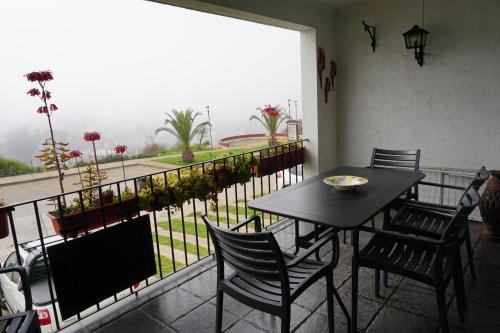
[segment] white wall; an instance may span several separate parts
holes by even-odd
[[[500,0],[435,0],[426,2],[426,28],[430,33],[424,67],[419,67],[414,59],[412,51],[405,49],[402,34],[414,24],[421,24],[421,0],[378,0],[373,2],[344,9],[336,12],[336,50],[338,59],[339,137],[339,164],[366,165],[369,161],[372,147],[403,148],[422,148],[422,165],[467,168],[477,168],[483,164],[492,169],[500,167]],[[362,19],[377,27],[377,49],[374,54],[370,48],[369,35],[362,29]]]
[[[304,134],[310,141],[306,143],[307,153],[306,175],[311,175],[330,168],[336,165],[337,157],[337,128],[336,99],[331,92],[328,105],[324,103],[324,94],[319,88],[316,70],[316,46],[325,48],[328,65],[323,75],[329,74],[329,61],[335,59],[334,52],[334,29],[333,12],[316,8],[304,3],[297,3],[284,0],[205,0],[201,1],[191,0],[153,0],[155,1],[210,13],[243,19],[260,23],[301,31],[302,108],[304,116],[303,124]]]

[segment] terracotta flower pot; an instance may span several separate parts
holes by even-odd
[[[6,213],[1,213],[0,216],[0,239],[7,238],[5,237],[9,236],[9,223],[8,214]]]
[[[300,146],[300,148],[270,156],[265,157],[261,158],[259,164],[253,168],[253,172],[257,177],[261,177],[269,175],[295,166],[304,163],[304,148]]]
[[[84,213],[80,212],[64,215],[62,223],[60,218],[51,212],[48,215],[52,222],[54,230],[56,233],[63,236],[64,234],[68,237],[74,237],[85,232],[86,229],[88,231],[100,228],[104,226],[102,218],[104,211],[104,217],[107,226],[118,222],[124,219],[129,219],[138,215],[138,205],[135,198],[131,198],[122,201],[121,205],[117,202],[103,205],[105,206],[86,209]]]
[[[488,182],[487,186],[482,195],[479,206],[481,215],[483,219],[483,228],[482,235],[486,238],[495,241],[500,241],[500,170],[493,170],[489,172],[492,176]]]

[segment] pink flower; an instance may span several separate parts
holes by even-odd
[[[118,146],[114,147],[114,152],[117,154],[122,154],[126,152],[128,148],[127,147],[126,145],[116,145]]]
[[[69,152],[68,155],[71,158],[80,158],[84,155],[79,151],[75,150],[73,150]]]
[[[46,90],[43,94],[42,92],[42,97],[41,95],[42,100],[45,99],[50,99],[51,97],[51,92],[47,91]]]
[[[42,82],[53,80],[53,76],[51,72],[52,71],[41,71],[37,72],[32,72],[25,75],[26,76],[28,81],[33,82],[35,81]]]
[[[85,132],[84,135],[83,139],[86,141],[97,141],[101,138],[99,133],[97,132]]]
[[[31,96],[36,96],[40,95],[40,91],[38,89],[34,88],[30,90],[26,93],[29,94]]]
[[[54,104],[50,104],[50,110],[53,111],[54,111],[58,110],[57,106]]]
[[[48,108],[45,106],[41,106],[37,109],[37,113],[42,114],[47,114],[48,112]]]

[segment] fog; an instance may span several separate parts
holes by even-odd
[[[214,140],[224,136],[243,133],[263,132],[258,123],[249,123],[249,117],[265,104],[280,105],[288,109],[287,99],[298,100],[300,116],[300,56],[299,33],[244,21],[138,0],[49,0],[13,1],[1,0],[0,5],[0,89],[1,111],[0,154],[30,162],[40,144],[49,135],[46,116],[35,113],[41,101],[25,93],[33,86],[23,75],[34,70],[52,70],[55,79],[46,85],[53,96],[51,101],[60,108],[52,116],[57,139],[69,141],[72,148],[90,151],[90,146],[82,140],[83,131],[99,131],[103,139],[98,145],[102,153],[117,144],[127,144],[132,151],[137,151],[147,143],[154,142],[171,146],[176,140],[166,131],[154,136],[154,129],[163,125],[165,113],[173,109],[181,110],[190,107],[203,113],[199,120],[206,120],[206,105],[210,106]],[[292,101],[292,114],[296,113]]]

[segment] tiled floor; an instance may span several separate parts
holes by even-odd
[[[107,324],[105,318],[98,324],[82,326],[80,330],[86,332],[110,333],[141,332],[214,332],[215,306],[216,268],[212,260],[202,268],[192,271],[185,282],[176,284],[169,290],[147,301],[137,298],[135,308]],[[362,269],[360,273],[360,288],[358,325],[361,332],[439,332],[439,325],[435,294],[431,288],[407,279],[390,276],[390,288],[382,288],[382,298],[375,298],[373,291],[373,275],[371,271]],[[461,323],[458,316],[452,288],[447,289],[450,308],[448,315],[452,332],[500,332],[500,244],[492,243],[479,237],[481,225],[473,222],[471,228],[473,239],[475,260],[478,278],[472,282],[468,269],[465,274],[468,308],[465,322]],[[298,299],[292,307],[292,332],[327,332],[327,324],[324,281],[318,281]],[[223,327],[226,332],[280,332],[280,320],[264,313],[251,309],[225,295]],[[335,272],[335,285],[350,310],[350,244],[341,245],[341,258]],[[277,238],[283,248],[290,248],[293,244],[293,232],[290,227],[277,231]],[[335,326],[337,332],[346,332],[346,321],[337,304],[335,310]]]

